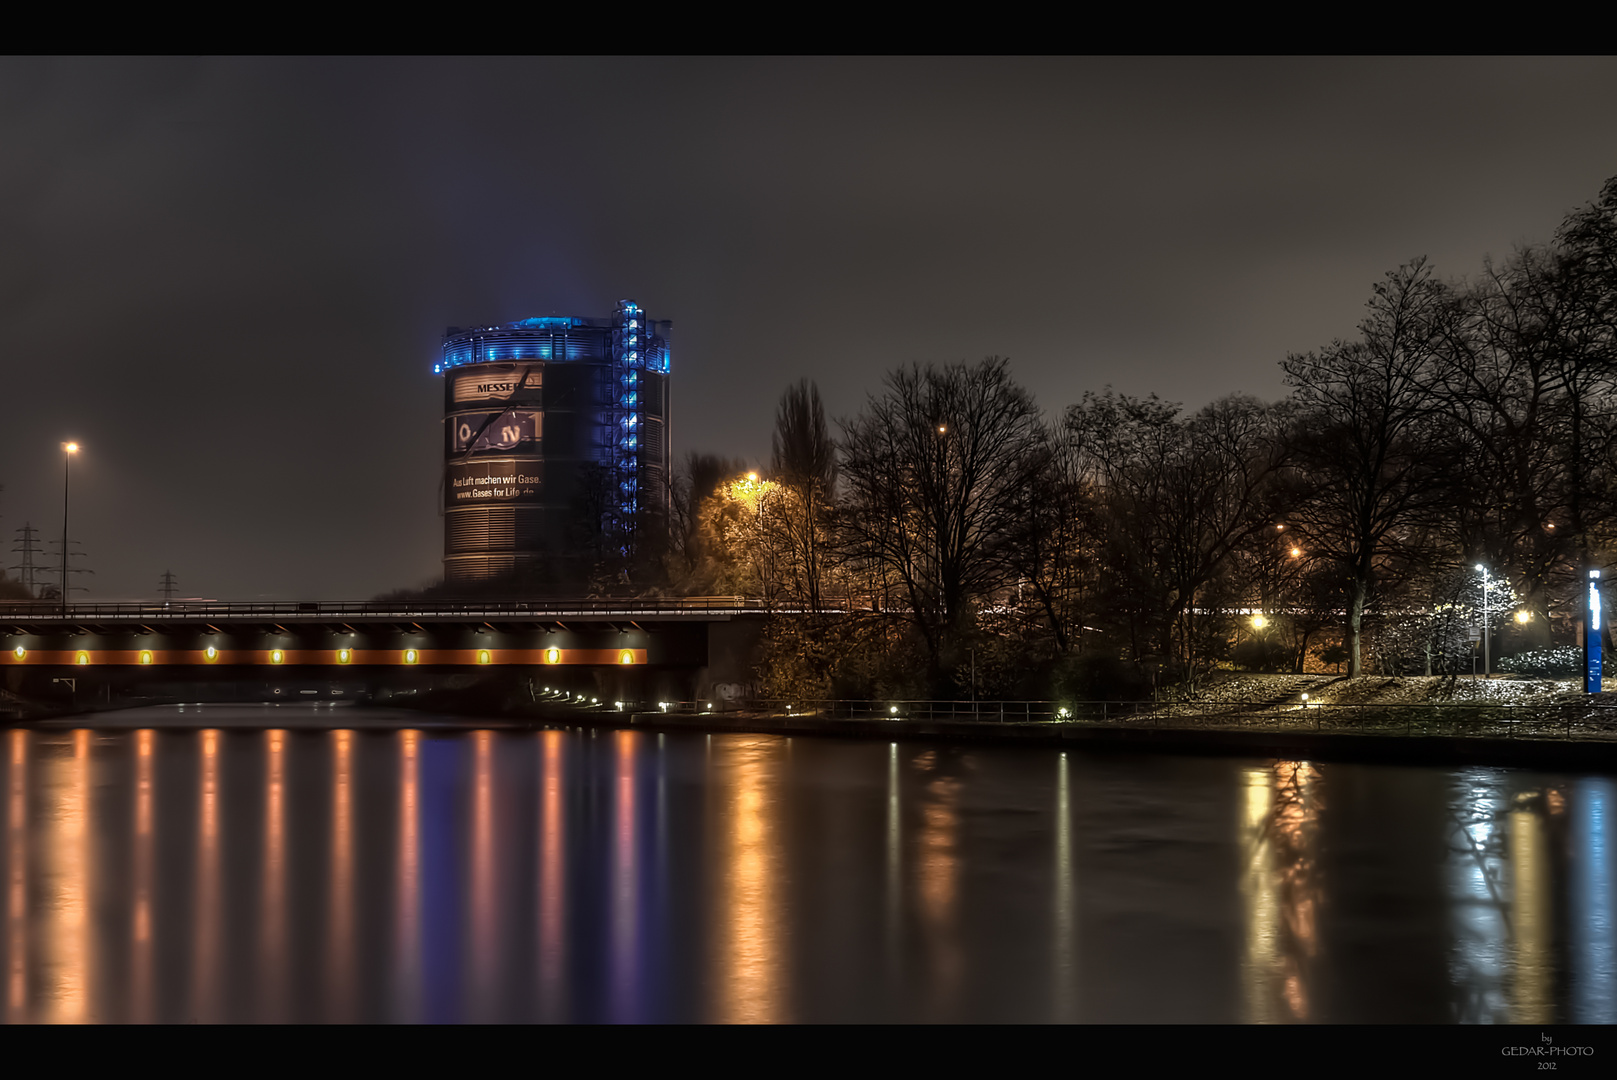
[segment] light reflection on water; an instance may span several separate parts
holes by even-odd
[[[850,1020],[1316,1022],[1398,1019],[1525,1023],[1617,1022],[1610,778],[1492,769],[1387,767],[741,735],[299,727],[249,730],[227,709],[209,709],[206,728],[177,729],[162,709],[131,730],[5,731],[5,1017],[12,1022],[293,1020],[719,1022]]]

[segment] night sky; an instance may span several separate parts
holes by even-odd
[[[167,568],[185,595],[230,599],[363,598],[440,574],[441,383],[431,372],[444,328],[552,314],[604,316],[624,297],[673,322],[673,447],[767,461],[774,406],[787,383],[812,376],[835,417],[852,416],[892,366],[1004,356],[1053,417],[1088,389],[1159,395],[1192,408],[1231,391],[1281,397],[1280,359],[1353,333],[1373,281],[1418,254],[1455,279],[1540,241],[1617,170],[1617,60],[1607,59],[637,60],[455,59],[0,60],[0,311],[5,333],[0,419],[0,532],[9,566],[14,530],[26,521],[61,535],[63,440],[85,444],[73,467],[71,532],[87,552],[86,600],[152,599]]]

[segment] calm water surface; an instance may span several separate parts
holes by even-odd
[[[102,715],[91,729],[0,730],[5,810],[4,1016],[11,1021],[548,1021],[1617,1022],[1612,777],[1485,768],[1396,767],[742,735],[431,727],[419,716],[368,711],[196,706]]]

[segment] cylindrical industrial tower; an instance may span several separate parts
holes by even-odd
[[[472,581],[521,572],[563,583],[605,558],[632,554],[638,532],[667,514],[669,472],[668,389],[670,321],[650,323],[634,300],[623,300],[611,318],[547,317],[496,326],[446,330],[441,361],[434,370],[445,376],[444,560],[446,581]]]

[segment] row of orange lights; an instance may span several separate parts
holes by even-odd
[[[420,649],[404,649],[401,654],[402,663],[409,665],[418,664],[420,657]],[[562,659],[562,649],[551,647],[544,651],[544,661],[548,664],[559,664]],[[633,665],[636,661],[635,650],[623,649],[618,652],[617,660],[621,665]],[[281,649],[268,650],[269,663],[278,665],[285,662],[287,652]],[[91,664],[92,653],[88,650],[77,650],[73,661],[80,666]],[[495,658],[492,650],[483,649],[477,651],[477,663],[481,665],[491,664]],[[339,664],[348,664],[352,661],[353,650],[345,648],[336,650],[336,659]],[[217,661],[221,653],[213,645],[202,650],[205,660],[210,663]],[[151,665],[154,661],[154,653],[150,650],[141,650],[138,657],[139,665]],[[19,644],[11,651],[16,661],[26,660],[28,650]]]

